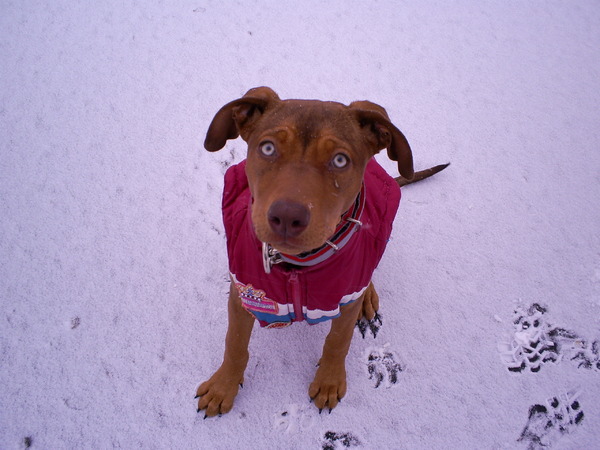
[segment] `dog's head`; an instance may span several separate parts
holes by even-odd
[[[224,147],[227,140],[241,136],[248,144],[246,171],[253,200],[251,217],[257,237],[283,253],[298,254],[319,247],[333,234],[344,212],[348,210],[360,191],[366,165],[370,158],[385,147],[391,160],[397,161],[400,174],[410,180],[414,173],[411,149],[405,137],[390,121],[384,108],[368,101],[356,101],[347,106],[340,103],[311,100],[281,100],[274,91],[266,87],[250,89],[242,98],[229,102],[218,111],[209,127],[204,145],[208,151],[217,151]]]

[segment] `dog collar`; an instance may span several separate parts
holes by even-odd
[[[306,267],[315,265],[321,263],[340,250],[349,242],[354,233],[358,231],[362,225],[361,218],[364,207],[366,195],[365,194],[366,189],[364,183],[352,207],[342,215],[341,220],[334,233],[321,247],[296,255],[288,255],[280,252],[267,243],[262,243],[262,250],[263,264],[265,272],[269,274],[273,265],[285,262],[299,266]]]

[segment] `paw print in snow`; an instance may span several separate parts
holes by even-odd
[[[362,445],[356,437],[349,433],[336,433],[331,431],[327,431],[324,436],[322,443],[322,450],[335,450],[341,448],[348,448]]]
[[[314,423],[314,408],[292,404],[274,415],[273,420],[273,428],[278,431],[289,433],[306,431],[312,427]]]
[[[369,375],[369,379],[374,380],[375,384],[374,387],[379,388],[382,384],[386,387],[390,387],[397,384],[399,380],[399,375],[405,368],[395,353],[385,347],[380,349],[371,349],[368,354],[367,361],[367,370]]]
[[[596,371],[600,371],[600,341],[594,341],[591,345],[585,342],[580,342],[579,348],[574,349],[575,355],[570,359],[577,362],[579,368],[592,369]]]
[[[576,426],[580,425],[584,417],[579,400],[580,392],[576,391],[572,391],[558,397],[554,397],[547,400],[545,405],[537,404],[530,407],[528,421],[520,436],[517,440],[519,442],[527,442],[530,450],[551,446],[565,434],[572,432]]]

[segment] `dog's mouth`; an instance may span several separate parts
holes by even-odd
[[[309,253],[324,246],[329,238],[335,232],[336,224],[322,224],[312,223],[304,230],[300,233],[296,234],[292,233],[290,234],[276,233],[270,225],[263,223],[254,225],[254,230],[257,237],[260,241],[269,245],[281,253],[289,255],[300,255]]]
[[[337,250],[340,243],[344,244],[354,232],[354,228],[361,226],[360,218],[364,205],[364,193],[362,188],[351,206],[343,212],[335,212],[337,208],[325,207],[314,207],[310,201],[307,205],[287,200],[276,200],[267,208],[256,208],[258,203],[253,203],[252,214],[252,221],[255,233],[259,240],[268,244],[282,254],[300,256],[307,253],[314,253],[325,247]]]
[[[315,249],[322,247],[325,243],[325,239],[320,243],[313,243],[309,244],[303,241],[302,238],[289,238],[269,239],[264,241],[279,252],[289,255],[299,255],[311,252]]]
[[[304,204],[295,201],[279,199],[270,204],[268,208],[257,208],[257,203],[253,203],[252,218],[255,233],[260,241],[267,243],[280,252],[290,255],[297,255],[308,252],[323,245],[336,228],[336,220],[335,215],[315,214],[312,203]],[[326,208],[317,208],[321,210]]]
[[[281,239],[273,241],[263,241],[262,250],[263,262],[266,274],[270,273],[271,267],[275,264],[284,262],[299,266],[310,266],[321,263],[336,253],[348,243],[353,234],[362,227],[362,222],[356,218],[349,215],[344,215],[336,227],[334,233],[320,245],[302,245],[290,244],[289,239]],[[273,242],[273,244],[266,242]]]

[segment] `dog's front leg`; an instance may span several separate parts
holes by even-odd
[[[226,336],[224,358],[222,364],[209,380],[201,384],[197,390],[197,397],[201,397],[198,403],[198,411],[206,409],[205,418],[229,412],[233,406],[234,400],[243,381],[243,377],[249,358],[248,347],[254,322],[254,318],[243,308],[233,280],[230,289],[228,305],[228,328]]]
[[[331,329],[325,341],[323,351],[315,377],[309,388],[309,395],[319,410],[327,407],[331,411],[345,395],[347,387],[346,380],[345,359],[349,349],[357,317],[362,306],[364,295],[357,300],[341,308],[341,315],[332,320]]]

